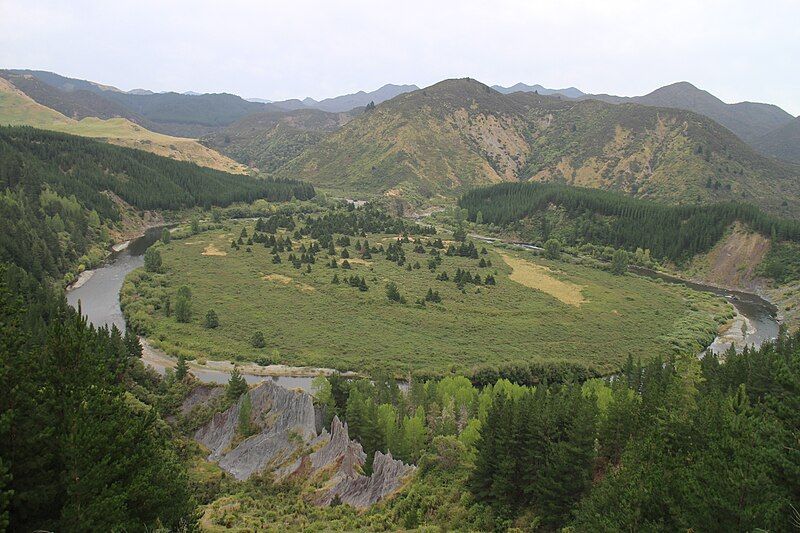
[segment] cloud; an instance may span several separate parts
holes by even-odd
[[[309,96],[320,98],[363,89],[372,89],[388,82],[427,85],[447,77],[469,76],[488,83],[510,84],[520,81],[555,87],[574,85],[585,91],[629,95],[645,93],[667,83],[686,79],[728,101],[753,100],[777,103],[794,114],[800,113],[800,69],[795,68],[800,51],[795,25],[800,18],[800,4],[792,0],[778,0],[760,4],[749,1],[571,1],[419,1],[392,2],[347,0],[339,2],[300,0],[294,2],[212,1],[142,1],[132,2],[3,0],[0,4],[0,65],[12,67],[38,68],[112,84],[124,89],[139,87],[161,90],[228,92],[276,99]]]

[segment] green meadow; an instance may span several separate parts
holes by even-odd
[[[499,365],[524,362],[575,362],[603,372],[617,371],[628,357],[700,350],[733,313],[728,303],[709,295],[633,275],[617,276],[597,268],[536,257],[528,252],[475,243],[478,249],[488,249],[478,259],[441,254],[441,264],[432,272],[428,267],[431,248],[425,235],[419,238],[425,252],[416,252],[414,242],[404,244],[406,263],[400,267],[380,252],[367,259],[358,259],[354,246],[348,247],[351,270],[342,269],[341,245],[332,258],[323,246],[313,265],[296,268],[288,260],[289,253],[297,254],[301,243],[309,247],[312,239],[294,240],[294,251],[281,253],[281,264],[274,264],[271,249],[257,243],[233,249],[230,242],[240,236],[243,226],[252,237],[255,222],[227,221],[222,227],[158,246],[164,263],[159,272],[133,271],[123,287],[121,297],[127,319],[157,346],[173,356],[323,367],[359,371],[387,370],[399,375],[420,370],[437,373],[464,371],[480,365]],[[166,301],[172,302],[181,285],[191,290],[191,320],[183,324],[167,313]],[[457,268],[495,279],[495,286],[467,283],[461,291],[453,280]],[[368,234],[369,245],[387,247],[398,235]],[[203,324],[210,308],[219,316],[219,326],[210,330]],[[386,285],[393,282],[405,303],[388,299]],[[366,292],[346,283],[349,276],[364,277]],[[438,292],[441,302],[420,304],[429,290]],[[265,347],[253,347],[254,333],[263,332]],[[436,279],[447,271],[449,282]],[[331,268],[330,260],[335,257],[339,268]],[[480,268],[480,258],[492,265]],[[350,237],[353,245],[364,237]],[[335,274],[342,283],[331,283]]]

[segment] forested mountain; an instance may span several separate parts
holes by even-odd
[[[800,242],[800,222],[773,217],[750,205],[733,203],[721,203],[698,206],[670,206],[655,202],[637,199],[614,192],[571,187],[555,184],[521,183],[507,183],[469,191],[459,199],[459,206],[468,210],[470,218],[536,236],[539,244],[555,236],[571,246],[586,244],[607,245],[634,251],[638,248],[650,251],[653,257],[660,260],[683,261],[714,246],[734,222],[740,222],[774,241],[789,241]]]
[[[231,203],[266,198],[272,200],[306,199],[314,195],[313,187],[298,182],[265,180],[222,172],[168,159],[144,152],[109,145],[74,136],[26,128],[0,128],[0,180],[3,190],[0,200],[0,217],[4,231],[0,237],[0,261],[13,262],[38,278],[60,277],[103,236],[104,232],[119,220],[120,214],[115,197],[136,209],[176,209],[197,206],[227,205]]]
[[[307,148],[315,145],[328,134],[337,130],[364,110],[360,108],[346,113],[330,113],[316,109],[298,109],[291,111],[269,111],[250,114],[222,130],[202,137],[199,142],[244,164],[269,172],[273,172],[298,155]]]
[[[726,129],[702,116],[686,111],[629,104],[614,105],[594,100],[580,101],[520,92],[505,96],[475,80],[446,80],[430,87],[396,97],[352,121],[305,152],[277,172],[279,176],[294,176],[333,190],[400,195],[410,198],[426,198],[463,192],[471,187],[504,181],[549,181],[622,191],[637,196],[681,203],[739,200],[755,203],[772,211],[789,213],[800,205],[800,170],[763,158]]]
[[[770,156],[800,164],[800,116],[790,122],[754,140],[753,145],[761,152]]]
[[[166,134],[196,138],[232,123],[251,113],[262,111],[272,108],[272,104],[264,104],[245,100],[238,96],[230,94],[213,94],[191,95],[175,93],[134,94],[118,92],[108,92],[106,97],[119,103],[128,109],[148,119],[153,125],[154,130]]]

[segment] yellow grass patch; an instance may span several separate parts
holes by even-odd
[[[262,276],[262,279],[266,281],[270,281],[278,283],[285,285],[289,285],[293,282],[293,278],[280,274],[275,273]],[[308,293],[316,291],[313,286],[304,283],[298,282],[294,282],[294,286],[296,286],[300,291]]]
[[[227,252],[219,250],[215,245],[211,244],[206,247],[202,253],[202,255],[207,256],[226,256]]]
[[[506,264],[512,268],[512,272],[509,276],[510,279],[522,285],[548,294],[568,305],[579,306],[586,301],[581,292],[583,287],[570,282],[559,280],[551,275],[552,271],[548,268],[504,253],[499,253]]]
[[[281,274],[269,274],[262,277],[263,280],[268,281],[273,281],[281,283],[285,285],[292,282],[292,278]]]
[[[299,289],[303,292],[314,292],[315,288],[312,286],[302,283],[297,282],[297,285]]]
[[[372,264],[371,262],[360,258],[347,258],[349,259],[345,259],[351,264],[358,264],[362,265],[369,266]]]

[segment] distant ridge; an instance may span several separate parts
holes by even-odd
[[[775,130],[771,131],[754,141],[754,145],[758,150],[767,155],[795,163],[800,164],[800,117],[797,118]]]
[[[273,102],[274,105],[286,110],[293,110],[305,108],[317,109],[333,113],[346,112],[359,107],[363,107],[372,102],[376,105],[402,94],[420,89],[415,85],[403,85],[387,84],[371,92],[360,91],[353,93],[317,101],[311,98],[306,98],[302,100],[294,99],[278,102]]]
[[[527,85],[523,83],[518,83],[509,87],[505,87],[498,85],[493,85],[492,88],[497,91],[503,94],[510,94],[516,92],[536,92],[541,95],[561,95],[570,98],[578,98],[586,94],[574,87],[572,87],[561,89],[550,89],[538,84],[534,85]]]
[[[729,129],[744,141],[751,142],[766,133],[789,123],[794,117],[779,107],[770,104],[747,102],[728,104],[705,90],[700,89],[688,82],[682,81],[662,87],[642,96],[624,97],[602,94],[591,95],[587,94],[582,96],[583,99],[594,99],[616,104],[625,103],[634,103],[658,107],[668,107],[692,111],[710,118]]]

